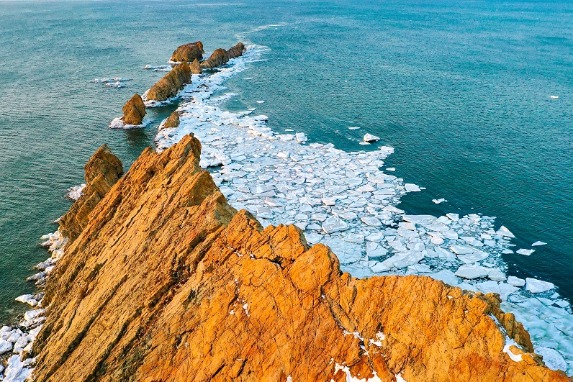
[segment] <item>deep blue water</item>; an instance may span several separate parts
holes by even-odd
[[[278,131],[291,128],[306,132],[312,141],[330,142],[346,150],[365,150],[358,143],[365,131],[382,137],[382,143],[397,148],[390,161],[399,175],[428,189],[405,197],[402,207],[417,213],[477,212],[496,217],[519,237],[516,243],[525,247],[538,240],[548,242],[530,257],[507,255],[511,274],[536,276],[556,283],[564,296],[573,297],[573,187],[573,4],[562,1],[478,1],[468,2],[446,1],[243,1],[237,2],[145,1],[58,2],[0,2],[0,317],[1,321],[25,308],[12,303],[15,296],[34,289],[23,280],[33,265],[47,256],[37,244],[41,235],[56,229],[52,222],[70,206],[63,196],[67,188],[82,181],[84,163],[98,146],[107,142],[128,166],[155,135],[155,126],[136,131],[112,131],[106,126],[133,92],[142,92],[163,74],[142,70],[144,64],[163,65],[176,45],[201,39],[208,50],[232,46],[240,37],[271,48],[262,61],[228,81],[228,88],[238,95],[229,102],[228,108],[256,107],[258,112],[270,115],[269,125]],[[117,77],[133,78],[125,89],[110,89],[88,81],[94,78]],[[448,198],[448,204],[434,205],[430,199],[440,197]],[[153,115],[158,121],[169,111],[160,109]],[[348,126],[362,126],[356,131],[348,130]],[[282,26],[256,28],[271,24]]]

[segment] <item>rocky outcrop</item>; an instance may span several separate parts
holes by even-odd
[[[201,63],[201,67],[206,69],[210,69],[221,66],[227,63],[230,59],[238,57],[242,55],[246,49],[243,43],[239,42],[233,47],[228,50],[226,50],[219,48],[214,51],[209,58]]]
[[[174,128],[179,126],[180,121],[179,116],[179,112],[176,110],[170,114],[170,116],[160,125],[160,129],[169,128]]]
[[[135,93],[130,100],[128,100],[122,109],[123,113],[122,120],[124,124],[133,125],[139,125],[141,124],[146,113],[145,106],[143,100],[139,94]]]
[[[84,167],[86,185],[77,201],[72,206],[68,212],[59,219],[60,232],[66,237],[72,241],[76,239],[89,222],[91,212],[123,174],[123,167],[121,162],[109,149],[106,145],[102,145],[91,157]]]
[[[200,63],[198,59],[195,59],[190,65],[190,67],[192,74],[200,74],[202,73],[202,69]]]
[[[247,212],[232,209],[207,172],[199,167],[200,143],[190,135],[160,155],[148,148],[93,210],[78,237],[67,248],[47,284],[44,305],[48,306],[47,320],[33,348],[37,356],[36,381],[213,381],[244,380],[344,381],[349,376],[395,381],[398,374],[407,381],[567,381],[566,375],[546,369],[535,356],[512,347],[517,363],[504,351],[505,339],[497,321],[529,352],[532,347],[521,325],[505,316],[495,295],[473,295],[422,276],[387,276],[360,280],[340,271],[338,258],[324,245],[309,246],[296,226],[263,227]],[[76,214],[75,204],[69,214]]]
[[[242,56],[246,49],[243,43],[239,42],[234,46],[228,50],[227,49],[227,54],[229,58],[230,59]]]
[[[191,69],[187,62],[183,62],[175,67],[149,89],[146,95],[147,100],[164,101],[172,97],[175,97],[182,88],[187,84],[191,83]]]
[[[201,41],[196,41],[196,42],[185,44],[178,47],[173,53],[169,61],[178,62],[187,62],[189,63],[195,60],[202,60],[204,52],[203,45]]]

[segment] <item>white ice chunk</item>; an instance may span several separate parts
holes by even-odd
[[[382,225],[382,223],[378,218],[370,216],[365,216],[361,218],[361,219],[363,223],[369,226],[378,227]]]
[[[516,251],[516,253],[525,256],[529,256],[536,250],[532,249],[520,249]]]
[[[468,265],[466,264],[459,267],[459,268],[455,273],[456,276],[467,279],[471,279],[484,278],[488,276],[490,269],[477,265]]]
[[[504,226],[501,226],[499,230],[496,233],[499,235],[504,237],[515,238],[514,234],[508,229]]]
[[[520,287],[526,286],[525,285],[525,280],[514,276],[509,276],[507,280],[507,283],[513,286]]]
[[[440,199],[432,199],[432,202],[436,204],[440,204],[446,202],[447,200],[443,198],[438,198]]]
[[[548,368],[555,370],[559,370],[566,371],[567,369],[567,364],[565,360],[561,354],[556,350],[551,348],[545,347],[536,347],[535,352],[543,357],[543,361]]]
[[[380,140],[380,137],[378,137],[374,135],[368,133],[366,134],[365,134],[363,138],[363,142],[372,143],[372,142],[376,142]]]
[[[421,188],[418,186],[412,183],[407,183],[403,185],[405,186],[406,191],[411,192],[417,192],[421,191]]]
[[[529,292],[534,293],[540,293],[548,291],[554,288],[556,286],[552,283],[532,278],[526,278],[526,288]]]
[[[332,216],[330,217],[329,217],[322,223],[322,227],[325,232],[326,233],[330,234],[335,232],[339,232],[347,230],[349,226],[346,222],[336,217]]]
[[[533,243],[532,246],[540,246],[547,245],[547,243],[542,241],[537,241]]]

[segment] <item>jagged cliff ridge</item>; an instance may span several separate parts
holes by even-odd
[[[37,381],[101,381],[280,380],[346,380],[347,374],[360,378],[377,377],[391,382],[398,374],[407,381],[471,380],[476,381],[567,381],[566,376],[539,366],[535,357],[513,348],[503,351],[507,341],[497,325],[494,315],[525,349],[532,347],[522,326],[500,311],[494,296],[471,295],[426,277],[376,277],[360,281],[340,272],[337,257],[321,244],[309,248],[296,226],[262,227],[245,211],[235,212],[218,190],[208,173],[199,167],[200,143],[190,136],[160,155],[146,149],[130,169],[92,210],[76,239],[71,241],[47,284],[44,305],[48,307],[47,320],[35,344]]]

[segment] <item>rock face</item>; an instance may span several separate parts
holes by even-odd
[[[190,67],[192,74],[200,74],[202,73],[202,69],[200,63],[198,59],[195,59],[190,65]]]
[[[190,135],[161,154],[146,149],[124,177],[117,182],[91,212],[57,264],[46,287],[47,320],[33,347],[37,358],[35,381],[213,381],[243,380],[344,381],[349,376],[395,381],[398,374],[408,381],[568,381],[566,376],[543,367],[536,356],[511,347],[522,361],[514,362],[504,350],[505,338],[493,317],[529,352],[532,346],[522,325],[501,311],[495,295],[470,295],[425,276],[388,276],[360,280],[340,271],[337,257],[324,245],[309,246],[296,226],[262,227],[247,211],[235,211],[216,187],[209,173],[199,167],[200,143]],[[81,198],[67,215],[77,215]]]
[[[228,62],[230,59],[242,56],[245,50],[245,47],[243,43],[239,42],[233,47],[228,50],[226,50],[219,48],[214,51],[209,58],[201,63],[201,67],[204,68],[210,69],[221,66]]]
[[[179,112],[175,109],[166,120],[160,127],[161,129],[166,128],[174,128],[179,126],[180,121],[179,116]]]
[[[69,210],[59,221],[60,231],[63,235],[71,240],[75,239],[89,222],[90,214],[95,207],[110,189],[118,180],[123,174],[123,167],[121,162],[109,149],[106,145],[102,145],[91,157],[84,167],[86,186],[83,190],[82,194]]]
[[[163,101],[175,96],[185,85],[191,83],[191,69],[187,62],[183,62],[175,67],[161,79],[150,88],[146,96],[148,100]]]
[[[122,121],[126,124],[133,125],[139,125],[141,124],[146,113],[145,106],[144,102],[139,94],[135,93],[130,100],[126,102],[122,109],[123,113]]]
[[[203,45],[201,41],[196,41],[196,42],[185,44],[178,47],[173,53],[170,60],[174,62],[192,62],[197,59],[198,60],[202,60],[204,51],[203,49]]]

